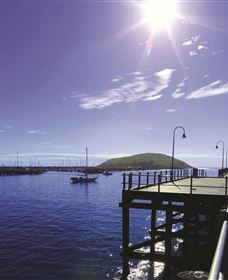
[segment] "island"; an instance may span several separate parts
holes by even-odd
[[[97,166],[97,168],[105,170],[114,170],[118,171],[127,170],[148,170],[167,169],[171,169],[171,167],[172,157],[164,154],[158,153],[144,153],[142,154],[138,154],[130,156],[111,159],[106,161],[103,163]],[[174,159],[174,168],[177,169],[189,169],[193,167],[191,166],[185,162],[177,159]]]

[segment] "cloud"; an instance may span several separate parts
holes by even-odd
[[[122,77],[118,75],[116,76],[112,79],[112,82],[118,82],[124,79],[122,78],[124,77]]]
[[[203,45],[199,45],[198,48],[198,50],[205,50],[209,48]]]
[[[184,42],[183,41],[182,46],[189,46],[193,45],[193,41],[191,40],[189,40]]]
[[[219,80],[216,81],[211,83],[197,90],[190,93],[186,98],[187,99],[196,99],[208,97],[220,95],[228,93],[228,82],[223,82]]]
[[[31,134],[41,135],[45,135],[49,134],[49,133],[42,130],[30,130],[26,133],[33,135]]]
[[[136,72],[132,72],[127,75],[131,76],[137,76],[142,75],[144,74],[140,71],[134,71]]]
[[[192,57],[198,55],[200,51],[207,50],[208,48],[208,46],[205,46],[209,43],[200,41],[200,36],[192,36],[191,38],[187,40],[182,43],[182,46],[187,47],[191,47],[189,53],[190,56]]]
[[[183,82],[181,82],[177,85],[177,89],[172,93],[172,97],[176,99],[183,97],[185,94],[184,90],[182,89],[186,86],[186,82],[188,79],[188,77],[186,77],[181,81]]]
[[[1,129],[0,128],[0,133],[4,133],[6,131]]]
[[[214,51],[213,50],[212,55],[217,55],[223,53],[223,50],[221,48],[220,50]]]
[[[204,78],[208,78],[210,75],[211,74],[206,74],[202,77]]]
[[[182,45],[183,46],[185,47],[192,46],[198,41],[199,41],[200,37],[201,36],[192,36],[191,38],[183,42]]]
[[[152,77],[147,77],[140,75],[141,76],[136,75],[127,83],[122,84],[120,87],[111,89],[96,93],[95,92],[96,96],[92,96],[80,98],[80,107],[84,109],[102,109],[117,103],[130,103],[140,101],[151,101],[159,99],[162,97],[161,92],[167,88],[168,88],[171,79],[172,73],[176,70],[168,68],[155,73],[153,77],[156,81],[153,83],[151,80]]]
[[[154,127],[142,127],[140,128],[141,130],[152,131],[157,129]]]
[[[165,112],[169,113],[176,112],[176,109],[170,109],[172,108],[168,109],[165,109]]]
[[[195,51],[190,51],[189,54],[191,57],[194,56],[198,55],[196,54],[198,53],[194,50]]]

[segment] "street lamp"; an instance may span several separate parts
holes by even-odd
[[[173,139],[172,154],[172,166],[171,170],[172,174],[171,172],[172,176],[172,180],[173,182],[173,178],[174,164],[174,156],[175,140],[175,136],[176,130],[180,128],[181,130],[182,128],[183,132],[182,138],[186,138],[185,130],[182,126],[179,126],[175,127],[175,128],[173,132]]]
[[[218,140],[220,141],[217,141],[216,145],[216,149],[218,149],[219,142],[220,144],[221,142],[223,146],[222,155],[222,169],[224,169],[224,148],[225,146],[224,141]]]

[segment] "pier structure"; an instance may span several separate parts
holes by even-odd
[[[228,182],[228,177],[206,177],[205,170],[174,170],[173,173],[169,171],[164,171],[149,173],[123,173],[123,180],[122,201],[119,203],[122,208],[122,234],[123,244],[122,248],[123,268],[123,279],[127,279],[130,271],[129,260],[148,260],[152,262],[157,261],[164,263],[164,275],[163,279],[177,279],[177,273],[186,270],[197,270],[209,272],[216,247],[221,224],[221,211],[227,208]],[[132,244],[129,228],[130,228],[131,214],[131,209],[139,209],[149,211],[151,215],[149,235],[151,237],[136,244]],[[164,211],[165,215],[165,221],[161,224],[158,223],[158,211]],[[158,250],[158,245],[161,241],[164,245],[164,251]],[[178,240],[180,245],[178,250],[174,250]]]

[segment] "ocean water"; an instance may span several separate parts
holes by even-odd
[[[121,199],[121,173],[115,173],[111,176],[98,175],[97,183],[87,184],[70,184],[70,173],[49,172],[41,175],[25,176],[0,177],[0,280],[12,279],[19,280],[44,280],[49,279],[74,280],[88,280],[119,279],[121,262],[120,254],[121,238],[121,208],[117,207]],[[140,212],[131,214],[136,225],[134,238],[143,238],[146,234],[146,213]]]
[[[8,176],[0,177],[0,280],[91,280],[120,279],[121,273],[121,259],[120,255],[122,240],[121,230],[122,226],[122,214],[118,204],[121,200],[121,173],[117,172],[110,176],[99,175],[96,183],[87,184],[70,184],[71,173],[49,172],[41,175],[26,176]],[[140,210],[131,210],[131,225],[130,232],[133,237],[130,242],[141,241],[149,237],[150,211]],[[162,263],[155,263],[155,268],[152,276],[149,262],[145,261],[131,262],[131,272],[129,279],[139,280],[148,279],[161,279],[163,268]],[[164,215],[161,211],[159,218],[160,223],[164,222]],[[164,249],[161,243],[157,249],[162,251]]]

